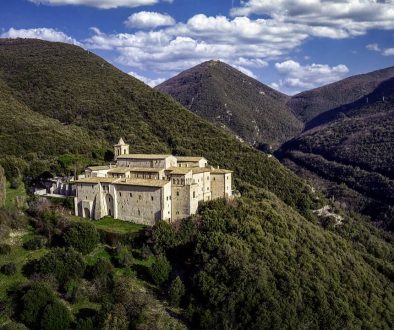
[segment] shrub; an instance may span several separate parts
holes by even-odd
[[[79,278],[83,276],[85,268],[85,263],[81,254],[73,249],[69,249],[55,248],[34,263],[33,267],[33,271],[37,273],[48,274],[53,274],[59,283],[64,285],[71,279]]]
[[[1,273],[2,273],[9,276],[15,274],[17,270],[15,263],[7,263],[9,264],[4,264],[0,269]]]
[[[133,264],[133,256],[129,249],[127,247],[123,246],[117,246],[115,253],[116,253],[115,258],[117,265],[121,267],[131,267]]]
[[[92,278],[104,278],[108,276],[113,272],[113,267],[111,263],[108,260],[104,259],[99,259],[91,268],[90,274]]]
[[[43,313],[41,321],[41,330],[65,330],[69,329],[70,324],[72,320],[71,313],[65,305],[59,301],[55,301],[52,303],[47,305]]]
[[[99,241],[99,236],[96,229],[94,225],[88,222],[78,222],[70,225],[66,230],[64,234],[64,240],[66,245],[74,248],[83,254],[87,254],[91,252],[95,248]]]
[[[24,324],[15,322],[9,322],[0,326],[0,330],[28,330],[28,329]]]
[[[0,244],[0,255],[10,254],[9,253],[11,252],[11,246],[7,244]]]
[[[43,311],[47,305],[55,301],[55,296],[53,292],[50,288],[45,285],[39,283],[35,283],[31,285],[31,286],[21,298],[21,309],[20,320],[24,323],[30,328],[34,329],[39,328],[39,323],[41,319]]]
[[[43,238],[39,237],[35,238],[34,238],[24,243],[23,246],[26,250],[37,250],[45,246],[43,245],[45,244]]]
[[[169,293],[169,300],[172,306],[178,307],[180,304],[184,295],[185,295],[185,287],[178,275],[173,281],[170,288]]]
[[[79,330],[94,330],[94,327],[93,322],[91,318],[86,318],[88,319],[82,319],[77,321],[76,328],[74,329]]]
[[[150,268],[150,275],[152,280],[156,285],[160,286],[164,284],[168,279],[171,271],[171,266],[167,259],[164,255],[160,255],[156,257],[154,262]]]

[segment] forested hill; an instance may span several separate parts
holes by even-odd
[[[202,204],[196,216],[172,226],[162,221],[133,242],[127,241],[129,251],[138,243],[142,250],[137,254],[154,253],[155,257],[148,268],[158,276],[150,277],[159,300],[168,295],[170,281],[178,278],[185,284],[180,313],[192,329],[341,329],[350,328],[391,329],[394,323],[394,261],[392,237],[332,205],[333,211],[344,216],[340,223],[331,217],[319,217],[311,211],[324,205],[325,199],[277,161],[241,142],[227,131],[214,126],[177,103],[173,98],[153,89],[117,69],[97,56],[76,46],[33,40],[0,40],[0,89],[5,96],[0,106],[1,118],[11,118],[1,128],[1,142],[5,137],[19,149],[1,146],[0,158],[7,175],[39,175],[39,170],[56,172],[56,162],[64,158],[64,153],[94,158],[101,162],[106,149],[121,136],[131,145],[131,152],[171,152],[181,155],[202,155],[212,163],[234,170],[235,188],[241,190],[241,196],[232,201],[220,200]],[[72,225],[64,229],[64,219],[52,211],[43,215],[33,209],[32,216],[41,217],[36,224],[44,235],[52,232],[42,229],[48,227],[59,236],[55,243],[48,242],[46,247],[49,251],[29,268],[35,283],[49,283],[57,298],[71,299],[74,286],[86,285],[83,272],[84,257],[74,250],[55,249],[56,244],[67,243],[69,235],[75,236],[75,244],[84,250],[87,243],[78,233],[70,234]],[[111,311],[123,310],[123,319],[131,320],[131,329],[139,329],[137,321],[143,321],[143,316],[135,312],[141,309],[128,293],[140,294],[135,288],[116,291],[111,281],[97,282],[98,294],[93,296],[89,291],[81,291],[87,306],[93,305],[95,315],[116,320]],[[41,322],[37,316],[48,302],[37,307],[26,299],[36,293],[25,288],[13,288],[8,298],[18,298],[17,290],[23,294],[21,306],[8,302],[0,311],[1,315],[29,325]],[[118,268],[113,279],[136,278],[147,280],[140,273]],[[66,137],[57,146],[50,141],[59,139],[56,134]],[[26,260],[17,260],[25,265],[31,255],[26,253]],[[17,269],[21,279],[29,280]],[[54,273],[55,282],[46,275]],[[71,274],[73,282],[64,281]],[[23,162],[27,168],[19,168]],[[74,269],[75,262],[81,266]]]
[[[242,139],[257,147],[262,144],[268,144],[276,147],[301,131],[303,125],[295,117],[285,104],[289,97],[242,73],[229,65],[219,61],[211,61],[203,63],[181,73],[156,87],[156,89],[172,96],[187,108],[202,117],[221,126],[229,129]]]
[[[394,230],[393,218],[394,214],[394,101],[394,77],[382,82],[370,93],[353,102],[325,112],[317,116],[306,124],[306,130],[299,136],[283,145],[282,149],[288,158],[294,163],[315,173],[324,178],[342,185],[342,189],[338,189],[332,194],[340,200],[345,196],[346,204],[350,207],[367,214],[387,229]],[[348,188],[357,193],[350,200]]]
[[[314,89],[300,93],[294,96],[288,101],[288,105],[299,119],[306,123],[318,115],[327,111],[358,100],[371,93],[383,82],[388,79],[394,77],[394,66],[364,74],[357,75]]]
[[[26,39],[7,40],[3,38],[0,42],[0,90],[7,95],[0,104],[0,113],[8,125],[2,125],[1,132],[10,143],[0,146],[2,155],[12,155],[22,158],[26,162],[30,162],[31,158],[42,160],[49,156],[69,153],[85,154],[86,158],[93,154],[96,158],[104,153],[101,149],[110,147],[121,136],[131,145],[131,152],[146,152],[157,153],[170,152],[181,155],[203,155],[214,165],[218,165],[234,170],[238,189],[250,184],[265,188],[273,192],[289,204],[305,211],[310,207],[312,198],[305,184],[297,177],[275,160],[255,151],[247,145],[240,142],[231,134],[210,124],[184,108],[171,97],[152,89],[140,81],[122,72],[94,54],[74,45]],[[13,148],[13,141],[17,141],[18,148]],[[35,117],[31,114],[37,114],[37,121],[30,122]],[[47,168],[53,167],[53,163],[48,163]]]

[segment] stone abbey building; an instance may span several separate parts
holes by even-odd
[[[75,214],[87,218],[98,219],[108,215],[118,219],[149,225],[154,225],[157,221],[164,220],[169,222],[185,218],[196,213],[199,201],[206,201],[219,198],[230,198],[232,194],[232,172],[228,170],[210,167],[204,157],[182,157],[170,155],[152,154],[129,154],[129,146],[121,138],[114,148],[116,165],[88,167],[85,171],[85,178],[76,181]]]

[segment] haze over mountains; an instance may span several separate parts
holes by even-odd
[[[33,40],[4,40],[0,41],[0,118],[6,120],[0,124],[0,161],[11,179],[15,168],[25,177],[41,175],[45,170],[57,174],[56,165],[65,154],[83,157],[86,162],[102,164],[107,151],[121,135],[130,145],[132,152],[169,153],[181,155],[202,155],[213,165],[234,169],[234,187],[242,196],[229,203],[223,200],[202,205],[197,216],[173,227],[160,225],[148,232],[153,252],[167,256],[174,270],[172,275],[181,277],[186,286],[184,314],[194,329],[259,329],[310,328],[340,329],[356,327],[363,328],[392,328],[394,312],[394,294],[393,239],[391,235],[372,226],[362,219],[335,205],[329,205],[345,219],[338,224],[332,217],[319,217],[315,211],[330,203],[325,197],[275,159],[238,140],[228,129],[221,129],[186,109],[171,97],[151,88],[117,69],[99,57],[76,46]],[[253,80],[249,80],[226,65],[208,63],[208,87],[219,88],[215,81],[221,81],[229,88],[223,92],[217,91],[212,96],[223,94],[219,100],[224,101],[226,93],[241,91],[240,100],[244,111],[257,120],[266,110],[269,121],[263,121],[259,143],[281,143],[299,132],[302,126],[285,104],[290,98]],[[232,110],[234,118],[242,118],[242,112],[235,116],[236,105]],[[197,83],[193,85],[200,91],[206,91]],[[286,130],[287,119],[290,123],[289,134]],[[202,100],[210,101],[209,97],[201,96]],[[247,110],[251,99],[253,107]],[[217,109],[224,110],[224,106],[218,105]],[[230,84],[225,80],[231,76]]]
[[[277,146],[302,131],[302,124],[285,105],[289,97],[269,87],[246,75],[225,63],[218,61],[208,61],[189,69],[157,86],[156,89],[172,96],[183,105],[196,114],[232,131],[238,136],[250,144],[258,147],[261,143]]]

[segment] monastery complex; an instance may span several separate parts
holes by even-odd
[[[163,220],[169,222],[185,218],[196,213],[199,201],[207,201],[219,198],[230,198],[232,194],[232,172],[228,170],[210,167],[206,159],[202,157],[182,157],[170,155],[148,154],[129,154],[129,146],[121,138],[114,148],[116,165],[88,167],[85,171],[85,178],[76,181],[75,214],[86,218],[99,219],[107,215],[119,219],[153,226],[158,221]]]

